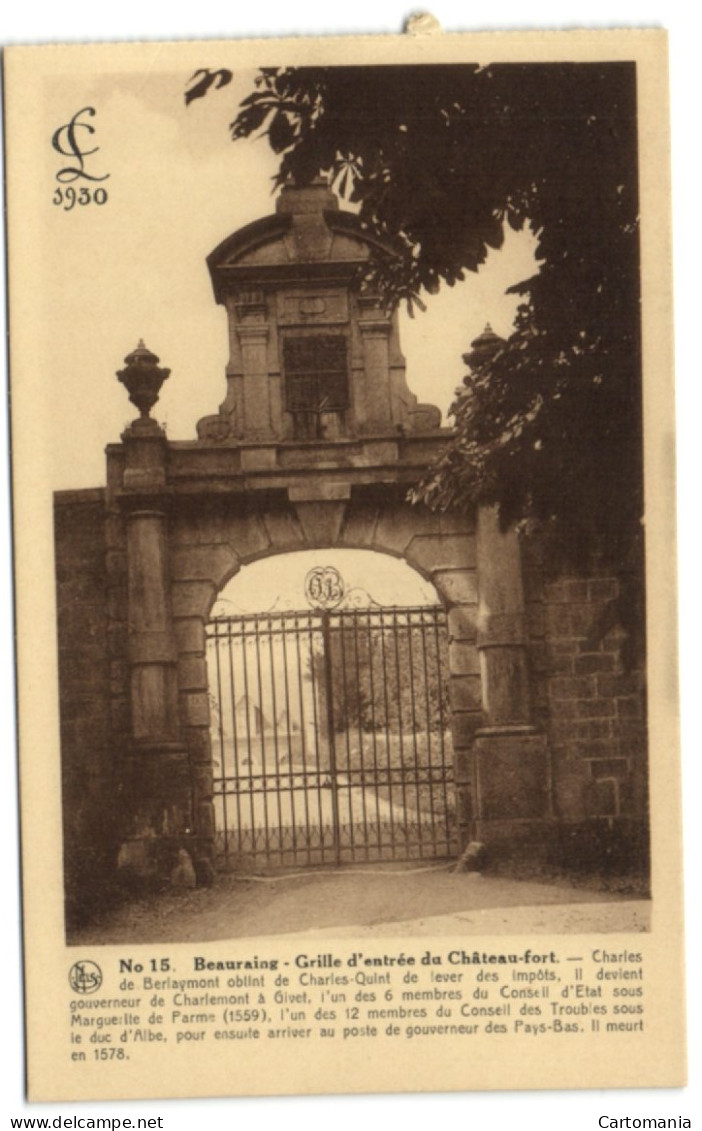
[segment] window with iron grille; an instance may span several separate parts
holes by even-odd
[[[293,414],[298,435],[303,431],[317,436],[321,433],[319,418],[325,414],[342,413],[349,405],[347,347],[346,338],[340,335],[311,335],[303,337],[289,337],[284,340],[283,353],[287,410]]]

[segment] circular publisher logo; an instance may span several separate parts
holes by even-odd
[[[96,992],[102,983],[102,972],[100,967],[95,963],[89,960],[83,960],[73,964],[69,972],[69,983],[74,992],[82,994],[90,994]]]

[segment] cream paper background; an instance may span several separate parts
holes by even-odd
[[[679,881],[676,820],[677,792],[674,753],[675,742],[669,674],[674,664],[672,655],[670,557],[672,543],[670,458],[672,434],[671,402],[664,375],[670,371],[666,337],[667,299],[667,213],[665,152],[654,155],[646,147],[656,143],[656,129],[665,118],[666,93],[663,74],[654,87],[647,87],[640,109],[644,210],[644,273],[647,299],[661,318],[658,332],[645,338],[646,370],[664,390],[662,399],[647,398],[649,459],[647,487],[651,503],[648,523],[662,531],[666,553],[659,558],[660,573],[649,563],[650,614],[652,634],[661,644],[650,649],[655,662],[652,677],[659,690],[652,718],[653,785],[657,803],[654,835],[655,891],[653,939],[661,961],[657,979],[663,1013],[675,993]],[[21,358],[14,371],[16,412],[23,415],[24,436],[15,422],[16,502],[26,535],[18,540],[18,568],[21,623],[20,665],[25,654],[30,661],[19,693],[33,692],[32,713],[24,722],[23,742],[46,758],[45,736],[54,724],[55,701],[42,710],[44,694],[37,704],[38,688],[52,688],[52,672],[40,663],[53,655],[50,647],[38,651],[42,632],[53,642],[53,622],[49,611],[53,598],[53,571],[44,568],[51,558],[47,516],[53,482],[46,465],[50,445],[43,440],[52,423],[45,396],[46,367],[43,363],[41,340],[32,335],[23,341],[22,328],[28,331],[39,305],[27,287],[16,292],[24,302],[13,347]],[[48,770],[30,772],[24,764],[25,818],[34,826],[25,845],[25,882],[27,890],[27,922],[35,995],[43,1004],[34,1010],[37,1026],[45,1039],[47,1073],[52,1063],[51,985],[58,969],[65,972],[65,954],[60,954],[61,886],[56,847],[59,842],[57,795]],[[452,1073],[450,1081],[440,1060],[441,1048],[422,1064],[401,1066],[388,1077],[388,1087],[494,1087],[551,1083],[554,1087],[611,1084],[619,1072],[618,1082],[641,1086],[651,1081],[673,1083],[680,1079],[675,1024],[666,1035],[659,1029],[660,1047],[645,1069],[630,1055],[612,1076],[610,1063],[561,1064],[537,1079],[521,1073],[518,1060],[483,1066],[479,1078]],[[15,246],[22,250],[20,271],[41,263],[42,248],[31,240],[32,195],[24,198],[22,211],[29,227]],[[329,1088],[331,1067],[319,1063],[306,1086]],[[174,51],[173,66],[187,69],[189,48],[181,43]],[[182,1078],[172,1087],[164,1081],[167,1095],[194,1091],[192,1076],[183,1085]],[[572,57],[563,51],[563,40],[549,39],[547,49],[553,58]],[[29,83],[21,120],[32,121],[32,91]],[[361,62],[356,44],[350,57],[349,42],[340,45],[344,61]],[[500,39],[490,57],[503,58],[513,41]],[[305,45],[287,45],[281,59],[292,62]],[[282,1072],[276,1073],[275,1088],[298,1090]],[[411,45],[417,59],[425,59],[430,48],[427,42]],[[650,1115],[650,1105],[627,1105],[623,1110]],[[41,177],[33,185],[27,182],[26,193],[45,193]],[[36,827],[51,840],[53,851],[44,852]],[[542,43],[531,38],[528,58],[537,58]],[[198,1073],[197,1085],[208,1091],[220,1091],[205,1078]],[[430,45],[448,59],[452,42]],[[680,1097],[667,1113],[684,1113],[687,1107]],[[373,1086],[359,1065],[358,1087]],[[114,70],[124,69],[124,49],[119,49],[119,65],[109,59]],[[380,41],[365,42],[375,53],[387,49]],[[22,444],[31,442],[31,460],[22,457]],[[338,46],[328,41],[324,43],[325,60]],[[211,943],[207,950],[216,954],[230,948]],[[599,41],[592,58],[606,57]],[[253,64],[262,61],[261,49],[253,49]],[[211,1119],[222,1106],[209,1104]],[[240,1109],[230,1109],[229,1118],[243,1115]],[[630,58],[631,45],[618,57]],[[154,48],[139,48],[148,58]],[[207,55],[216,59],[216,44]],[[45,881],[47,863],[52,877]],[[468,57],[463,46],[459,58]]]

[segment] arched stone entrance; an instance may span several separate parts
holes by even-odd
[[[476,641],[477,599],[474,528],[465,519],[434,515],[390,498],[381,503],[349,502],[319,503],[315,515],[306,507],[302,523],[295,507],[280,505],[252,514],[234,509],[225,519],[221,507],[199,510],[189,521],[184,513],[173,525],[174,547],[172,580],[174,631],[179,644],[178,664],[183,732],[193,773],[195,807],[193,817],[199,834],[211,837],[216,834],[213,816],[211,693],[207,665],[207,630],[211,609],[224,585],[246,564],[305,550],[318,549],[321,564],[329,547],[379,552],[404,561],[431,583],[441,602],[441,620],[431,624],[432,634],[440,630],[446,641],[447,686],[445,727],[451,736],[450,788],[456,792],[455,825],[445,834],[445,844],[453,849],[470,840],[472,815],[470,746],[475,732],[482,723],[480,665]],[[414,733],[414,721],[405,720],[406,735]],[[382,625],[377,616],[371,632],[377,636]],[[319,718],[320,734],[328,724]],[[333,542],[329,538],[330,528],[336,532]],[[393,628],[391,617],[383,627]]]
[[[244,567],[219,594],[206,630],[217,856],[226,865],[236,869],[445,858],[456,855],[457,837],[448,682],[446,615],[436,589],[400,558],[366,550],[336,549],[302,551],[260,560]]]

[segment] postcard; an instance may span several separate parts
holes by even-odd
[[[405,36],[9,47],[5,85],[11,391],[28,1096],[42,1101],[507,1089],[669,1087],[685,1082],[674,546],[675,542],[666,35],[661,31],[435,34],[421,23]]]

